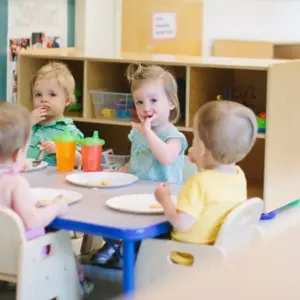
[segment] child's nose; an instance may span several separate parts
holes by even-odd
[[[41,98],[41,102],[44,103],[48,102],[47,101],[47,97],[46,96],[42,96]]]
[[[149,112],[151,110],[151,106],[148,104],[144,104],[144,110],[145,112]]]

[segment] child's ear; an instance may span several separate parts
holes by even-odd
[[[202,158],[205,154],[206,154],[207,150],[202,140],[199,140],[198,148],[199,154]]]
[[[169,100],[169,106],[170,110],[171,110],[175,109],[175,105],[171,102]]]
[[[67,98],[65,103],[65,107],[69,107],[71,104],[71,100],[68,98]]]

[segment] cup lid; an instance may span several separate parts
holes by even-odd
[[[94,131],[92,137],[88,137],[80,140],[79,142],[81,145],[88,146],[96,146],[101,145],[102,147],[105,143],[105,141],[104,140],[99,138],[99,136],[98,131]]]
[[[77,138],[72,135],[68,129],[65,129],[62,134],[58,136],[53,138],[53,141],[58,142],[69,142],[69,143],[73,142],[77,142]]]

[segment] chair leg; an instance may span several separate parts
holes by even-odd
[[[93,236],[87,235],[85,234],[83,238],[83,239],[80,251],[81,254],[86,254],[90,252],[92,248],[93,240]]]
[[[86,254],[90,253],[92,249],[98,249],[102,247],[104,242],[102,237],[87,235],[85,234],[83,238],[83,239],[80,251],[81,254]]]

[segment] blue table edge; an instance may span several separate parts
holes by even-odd
[[[114,239],[118,239],[127,240],[137,241],[161,235],[167,233],[171,228],[170,224],[166,221],[159,223],[154,224],[150,226],[141,228],[125,229],[127,228],[121,229],[122,228],[111,227],[78,221],[70,220],[62,218],[57,218],[48,226],[55,229],[68,230],[78,232],[80,232],[91,235],[107,237]]]

